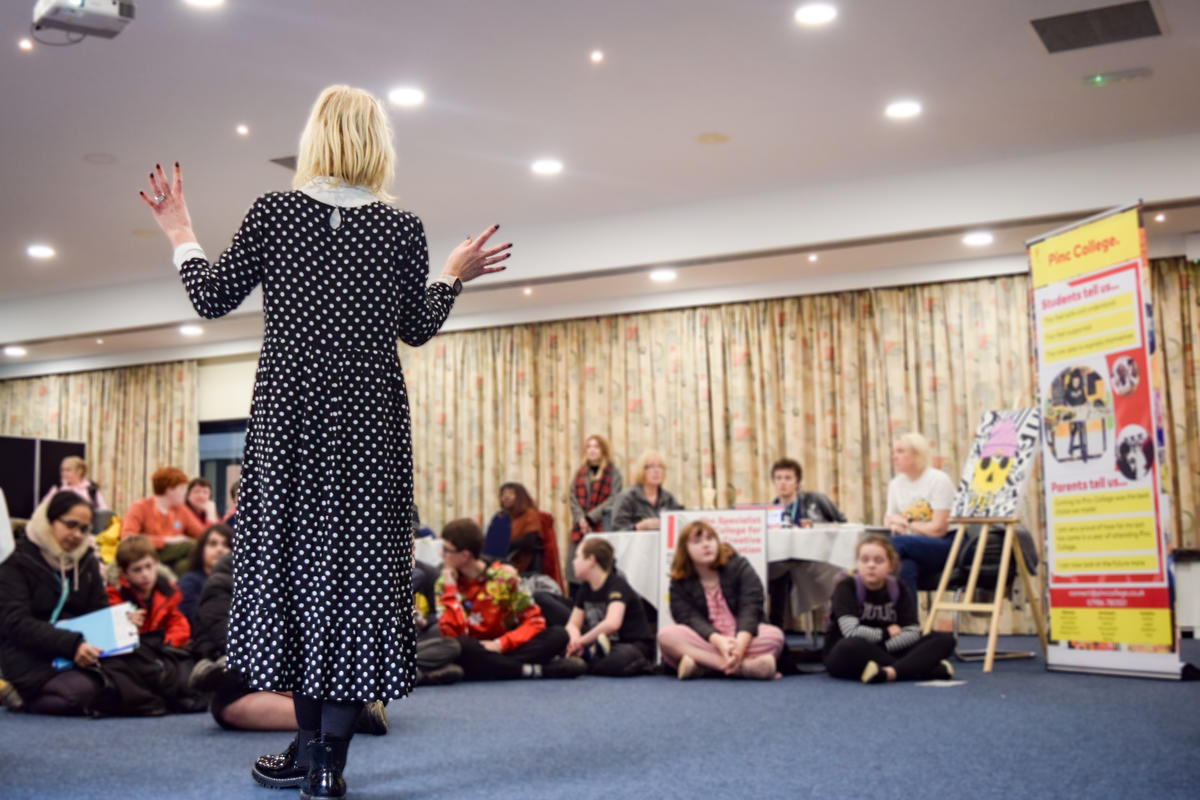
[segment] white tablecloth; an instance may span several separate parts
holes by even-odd
[[[767,531],[766,553],[768,561],[803,560],[827,563],[843,569],[853,568],[855,561],[855,547],[865,531],[863,524],[822,525],[809,528],[781,528]],[[625,576],[632,588],[657,607],[669,584],[664,569],[659,566],[659,531],[625,531],[621,532],[601,532],[588,535],[604,538],[613,546],[618,568]]]

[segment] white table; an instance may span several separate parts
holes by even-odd
[[[766,553],[769,562],[789,560],[804,560],[831,564],[842,569],[851,569],[855,563],[855,550],[858,542],[865,532],[865,525],[851,523],[814,526],[810,528],[780,528],[767,530]],[[600,532],[588,534],[607,540],[613,547],[617,567],[625,576],[631,587],[656,607],[667,584],[666,576],[658,569],[659,557],[659,531],[624,531],[620,532]]]

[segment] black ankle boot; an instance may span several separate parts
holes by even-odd
[[[345,800],[346,784],[341,774],[346,762],[349,740],[325,734],[308,741],[309,769],[300,787],[300,800]]]
[[[299,750],[304,744],[317,736],[318,731],[305,731],[301,730],[282,754],[265,755],[258,758],[252,768],[252,777],[259,784],[269,788],[278,789],[299,787],[308,771],[308,761]]]

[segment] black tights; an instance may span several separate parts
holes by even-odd
[[[855,637],[844,638],[836,643],[824,656],[824,662],[829,675],[836,678],[858,680],[869,661],[876,661],[880,667],[892,666],[897,674],[897,680],[921,680],[944,677],[939,661],[949,658],[956,646],[956,640],[951,633],[934,632],[924,636],[908,649],[898,655],[887,651],[883,646]]]
[[[314,731],[342,739],[350,739],[363,708],[364,703],[313,699],[296,692],[292,695],[298,727],[302,731]]]

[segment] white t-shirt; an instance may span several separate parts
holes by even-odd
[[[887,509],[887,514],[900,514],[914,521],[930,521],[934,510],[950,510],[953,504],[955,493],[954,483],[946,473],[933,468],[927,468],[915,481],[910,479],[904,474],[898,474],[889,482]]]

